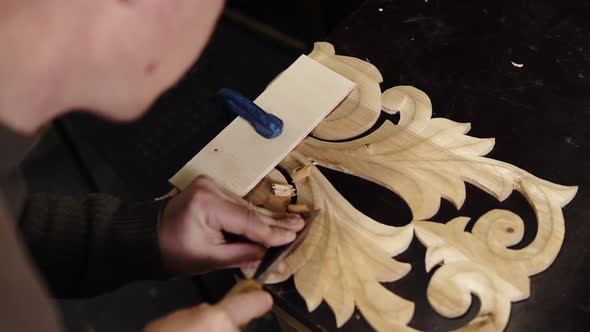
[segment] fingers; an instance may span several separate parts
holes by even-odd
[[[250,271],[246,271],[245,276],[250,277],[252,276],[247,273],[252,271],[252,275],[258,267],[261,261],[262,260],[257,260],[255,261],[246,261],[240,264],[239,265],[240,268],[248,270],[252,270]],[[285,273],[287,270],[287,265],[284,261],[279,261],[275,266],[274,264],[273,269],[272,273],[276,273],[281,274]]]
[[[257,214],[261,221],[270,226],[274,227],[278,227],[297,232],[301,230],[304,226],[304,221],[299,214],[273,214],[269,216]]]
[[[294,230],[278,227],[272,227],[277,221],[267,216],[263,216],[256,214],[253,210],[241,205],[237,205],[227,201],[220,202],[223,213],[216,214],[215,218],[221,229],[231,233],[244,236],[252,241],[258,243],[267,247],[285,245],[295,240],[296,234]]]
[[[301,230],[304,226],[304,222],[300,215],[295,213],[281,212],[274,212],[261,207],[255,206],[229,191],[217,185],[212,179],[205,176],[199,176],[194,182],[197,187],[205,187],[220,197],[241,206],[254,211],[267,225],[272,226],[280,227],[295,231]]]
[[[206,188],[218,196],[227,200],[232,201],[238,204],[246,206],[249,204],[240,197],[226,189],[216,184],[214,180],[204,175],[200,175],[193,181],[194,187],[202,187]]]
[[[252,320],[263,315],[271,309],[272,305],[272,297],[266,292],[259,290],[239,294],[226,296],[222,301],[215,305],[202,304],[194,307],[178,310],[159,319],[149,323],[144,330],[144,332],[166,332],[170,331],[181,332],[212,331],[216,331],[239,332],[239,327],[244,326]]]
[[[284,228],[289,229],[294,231],[298,231],[302,229],[304,225],[304,221],[301,215],[295,213],[281,212],[273,212],[263,208],[250,205],[249,208],[253,210],[257,215],[261,217],[261,220],[271,226]]]
[[[270,310],[272,306],[272,298],[266,291],[252,291],[236,295],[227,296],[220,302],[217,305],[224,310],[236,326],[244,326],[253,319],[260,317]]]
[[[230,317],[223,308],[216,306],[212,306],[205,303],[197,306],[181,309],[173,312],[165,316],[151,322],[146,326],[143,332],[167,332],[171,331],[178,332],[217,331],[232,332],[240,332],[238,325],[234,324]]]
[[[247,243],[230,243],[221,245],[219,249],[215,251],[218,259],[226,264],[226,267],[241,267],[247,262],[258,262],[264,255],[266,248],[258,245]]]
[[[245,261],[241,263],[240,263],[239,267],[243,269],[252,270],[255,270],[258,266],[260,264],[261,260],[256,260],[254,261]],[[253,272],[255,271],[251,271]]]

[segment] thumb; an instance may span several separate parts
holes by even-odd
[[[259,290],[252,291],[235,295],[228,296],[222,299],[217,305],[223,309],[231,319],[236,326],[243,326],[249,323],[250,321],[263,315],[271,309],[273,301],[271,296],[267,292]]]

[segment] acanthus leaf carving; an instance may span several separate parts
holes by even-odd
[[[372,316],[387,317],[389,321],[385,326],[398,329],[410,321],[413,311],[412,303],[397,296],[378,283],[399,280],[409,272],[410,264],[402,263],[390,258],[404,251],[409,245],[413,236],[412,226],[408,225],[401,228],[383,225],[362,214],[346,201],[339,194],[321,173],[314,167],[311,176],[308,180],[314,200],[314,208],[321,209],[323,216],[318,220],[316,233],[322,236],[317,242],[317,246],[307,262],[295,274],[296,287],[306,300],[309,310],[315,309],[323,298],[335,313],[338,327],[342,325],[352,316],[355,304],[370,323],[374,322]],[[382,304],[373,300],[383,299]]]
[[[411,86],[398,86],[384,92],[379,101],[384,112],[401,114],[397,125],[387,121],[373,132],[363,137],[345,142],[329,142],[307,137],[280,165],[288,171],[312,163],[369,180],[388,188],[405,200],[412,211],[413,221],[405,227],[385,226],[363,215],[345,200],[339,194],[314,166],[311,176],[297,184],[297,202],[323,211],[301,247],[285,259],[287,270],[273,275],[273,282],[280,282],[294,275],[296,287],[305,300],[309,310],[314,310],[322,301],[326,301],[335,314],[338,327],[347,321],[356,306],[371,325],[380,331],[412,329],[407,326],[413,311],[412,303],[390,292],[378,282],[397,281],[409,272],[409,266],[390,258],[405,250],[414,233],[427,249],[425,260],[427,270],[436,269],[428,285],[427,294],[430,303],[439,314],[451,318],[464,314],[471,305],[471,292],[480,297],[481,307],[476,317],[459,331],[502,331],[509,320],[511,302],[526,299],[531,294],[529,277],[546,269],[557,257],[564,238],[564,221],[562,209],[575,195],[578,188],[558,185],[539,178],[513,165],[484,157],[494,147],[494,139],[481,139],[467,135],[471,125],[440,118],[432,118],[432,104],[425,93]],[[538,226],[536,235],[532,242],[522,249],[508,248],[522,240],[525,225],[516,214],[506,210],[491,210],[476,221],[471,232],[465,230],[469,218],[459,217],[445,223],[427,221],[439,211],[441,198],[445,198],[460,209],[466,198],[465,182],[470,183],[501,201],[510,196],[515,190],[523,194],[534,210]],[[316,56],[345,61],[333,56],[333,50],[316,44]],[[369,67],[367,76],[375,75]]]
[[[349,320],[356,307],[372,326],[378,330],[402,330],[413,331],[407,325],[413,314],[413,303],[400,297],[386,289],[380,282],[393,282],[405,276],[410,270],[410,265],[396,261],[392,257],[406,250],[413,238],[413,226],[395,227],[382,224],[364,215],[343,198],[315,166],[296,153],[292,153],[280,165],[289,172],[304,165],[312,165],[311,175],[297,183],[298,203],[302,203],[321,211],[312,225],[308,235],[297,250],[283,260],[285,270],[272,274],[267,283],[281,282],[293,275],[296,288],[305,301],[309,310],[313,311],[325,300],[335,314],[337,326],[341,326]],[[270,192],[262,186],[255,190]]]

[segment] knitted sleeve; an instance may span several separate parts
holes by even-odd
[[[102,194],[94,194],[78,197],[68,197],[52,194],[35,194],[28,199],[19,224],[24,241],[27,245],[32,258],[45,278],[54,296],[62,298],[93,296],[111,290],[133,280],[160,279],[167,277],[161,262],[158,240],[158,225],[161,212],[166,201],[151,202],[132,205],[124,204],[119,198]]]

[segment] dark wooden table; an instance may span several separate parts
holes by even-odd
[[[427,93],[432,100],[434,116],[472,123],[471,135],[479,137],[496,137],[496,147],[490,157],[508,162],[555,183],[580,186],[577,196],[564,210],[566,232],[563,247],[555,262],[547,271],[531,278],[531,298],[513,305],[507,331],[581,331],[590,329],[590,259],[590,227],[586,224],[590,210],[590,133],[590,3],[582,1],[486,1],[480,0],[428,1],[404,0],[400,1],[368,1],[334,31],[328,38],[339,53],[368,60],[380,69],[384,78],[382,89],[397,85],[414,85]],[[229,52],[226,46],[215,51],[215,45],[201,62],[211,66],[196,67],[191,75],[157,104],[145,120],[133,125],[115,126],[84,117],[74,117],[72,122],[93,144],[113,167],[144,198],[164,193],[167,188],[166,179],[193,155],[231,119],[216,112],[210,99],[218,88],[228,86],[244,90],[253,98],[272,77],[294,59],[296,55],[279,51],[279,55],[261,59],[255,48],[228,64],[220,65],[211,60],[216,52]],[[412,263],[412,270],[405,278],[386,286],[399,295],[416,303],[415,315],[409,326],[428,331],[444,331],[460,327],[472,318],[479,306],[477,298],[473,296],[473,306],[463,318],[448,320],[434,313],[426,298],[426,288],[430,275],[424,271],[424,247],[415,239],[410,248],[397,259]],[[392,215],[398,216],[394,224],[401,225],[410,222],[410,212],[399,198],[384,188],[350,176],[326,170],[326,174],[339,191],[361,211],[379,221],[390,220]],[[503,203],[468,185],[466,203],[459,212],[445,201],[434,220],[443,222],[460,215],[476,218],[495,207],[510,209],[525,219],[526,233],[522,246],[535,237],[536,223],[533,212],[522,196],[516,193]],[[309,314],[291,282],[269,287],[281,307],[313,330],[336,330],[334,317],[325,303]],[[216,66],[218,71],[226,70],[229,77],[218,77],[204,85],[197,84],[192,77]],[[364,331],[369,329],[368,324],[357,313],[339,331]],[[511,62],[523,64],[522,68],[515,67]]]

